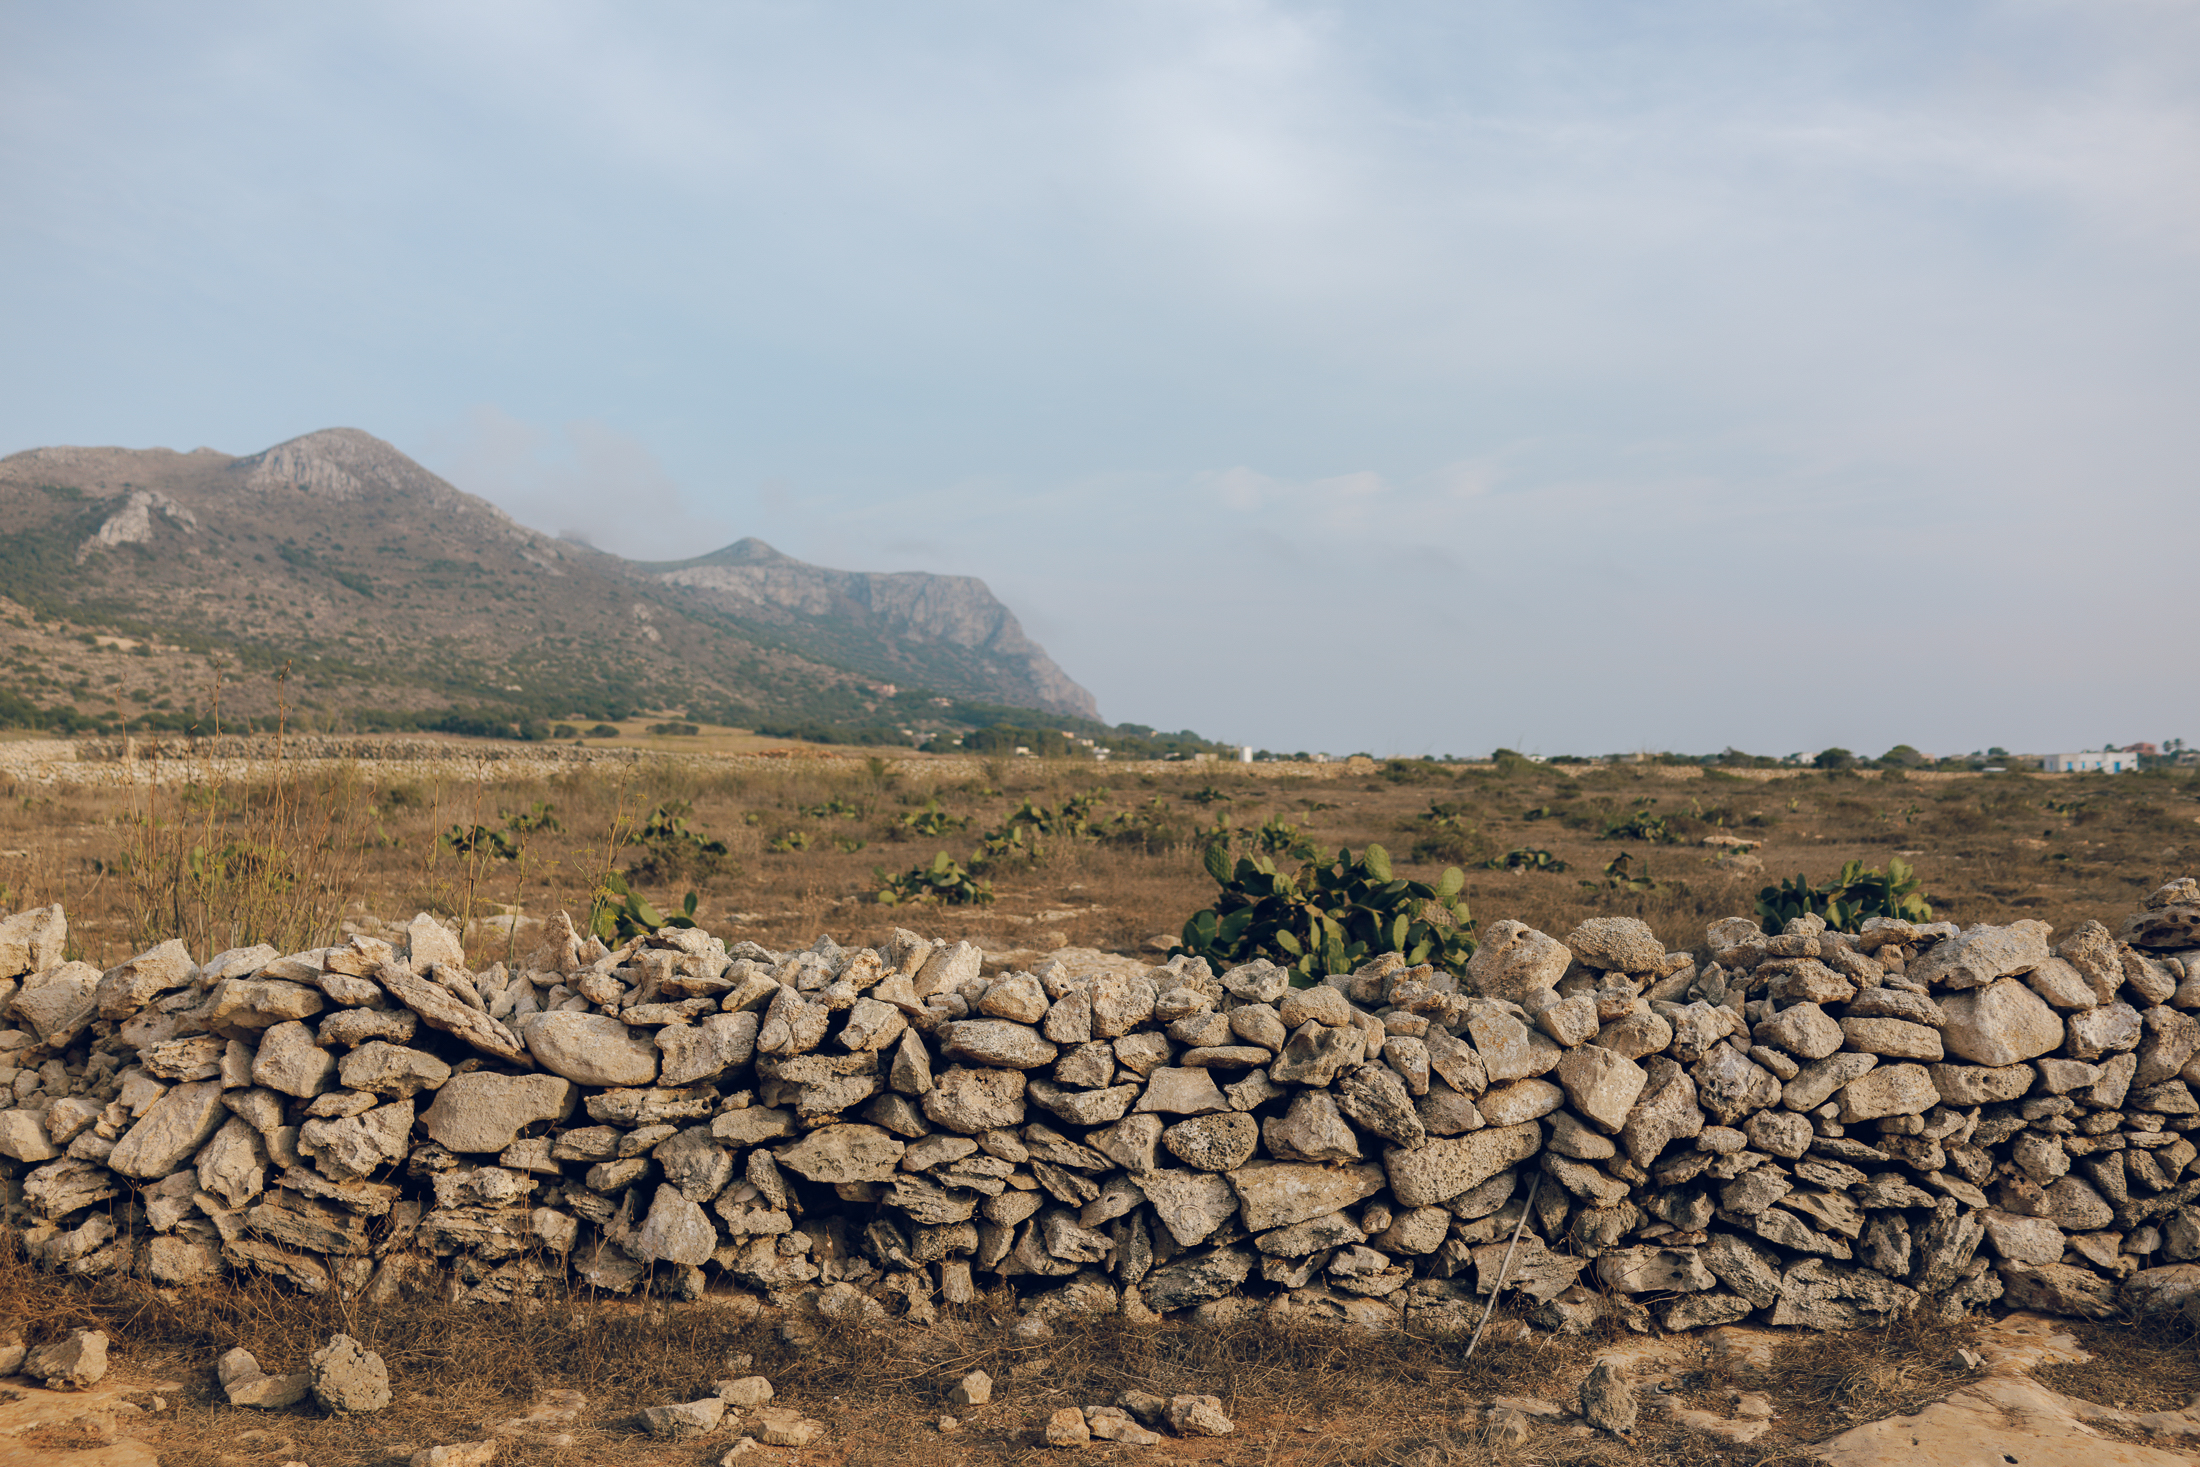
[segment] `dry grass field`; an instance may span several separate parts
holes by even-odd
[[[527,953],[527,923],[565,908],[580,919],[607,872],[618,870],[663,911],[696,892],[698,921],[716,934],[787,948],[828,932],[841,942],[875,942],[896,924],[1001,950],[1079,945],[1133,952],[1170,936],[1215,894],[1200,854],[1218,832],[1250,851],[1264,822],[1284,822],[1327,851],[1383,843],[1402,874],[1428,879],[1457,863],[1476,919],[1516,918],[1561,935],[1590,914],[1640,915],[1674,948],[1695,945],[1707,921],[1752,911],[1759,888],[1779,877],[1831,878],[1850,859],[1878,868],[1897,856],[1914,867],[1937,916],[1967,923],[2038,916],[2061,930],[2089,916],[2111,921],[2161,882],[2200,867],[2200,781],[2190,772],[2114,776],[1725,774],[1686,767],[1380,764],[1370,773],[1278,776],[1229,765],[1115,766],[1056,760],[943,761],[839,753],[772,760],[684,758],[568,768],[521,760],[501,783],[393,775],[376,763],[267,766],[259,776],[131,787],[0,781],[0,908],[63,902],[85,959],[115,963],[157,937],[184,934],[196,952],[259,939],[302,947],[329,937],[347,914],[402,920],[420,909],[466,922],[477,960]],[[1066,801],[1105,789],[1086,817],[1092,833],[1039,836],[1040,856],[998,862],[984,873],[996,899],[988,905],[879,905],[880,878],[947,854],[967,863],[982,837],[1027,804],[1060,816]],[[1545,851],[1564,871],[1489,869],[1511,851]],[[644,839],[652,812],[673,811],[695,838]],[[450,832],[480,828],[470,850]],[[1606,871],[1622,855],[1626,884]]]

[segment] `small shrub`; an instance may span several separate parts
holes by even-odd
[[[661,722],[648,725],[648,732],[654,735],[667,736],[698,736],[701,730],[697,724],[684,722]]]
[[[613,725],[606,723],[598,723],[588,730],[586,737],[607,739],[620,737],[620,731]]]
[[[1833,881],[1814,888],[1803,875],[1762,889],[1757,906],[1760,922],[1766,932],[1777,934],[1789,920],[1808,914],[1819,915],[1834,929],[1855,932],[1866,918],[1880,916],[1918,922],[1932,921],[1932,910],[1921,892],[1922,884],[1909,865],[1894,857],[1885,871],[1864,867],[1861,861],[1849,861]]]
[[[898,876],[888,876],[883,868],[876,868],[873,875],[882,883],[875,900],[882,905],[933,903],[945,905],[987,905],[995,899],[990,885],[980,880],[941,850],[930,864],[914,867]]]
[[[1568,863],[1554,856],[1546,849],[1516,848],[1488,861],[1485,868],[1496,870],[1538,871],[1563,874],[1568,868]]]
[[[1387,850],[1370,843],[1357,858],[1341,847],[1333,861],[1310,860],[1293,873],[1282,873],[1267,857],[1243,857],[1232,868],[1226,848],[1218,842],[1207,848],[1204,867],[1222,889],[1213,905],[1186,920],[1180,945],[1171,951],[1204,958],[1218,970],[1262,956],[1286,966],[1294,986],[1309,987],[1331,973],[1349,973],[1374,954],[1397,951],[1411,964],[1432,963],[1459,974],[1474,951],[1475,924],[1461,895],[1465,877],[1458,867],[1447,868],[1435,886],[1394,878]]]

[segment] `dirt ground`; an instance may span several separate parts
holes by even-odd
[[[695,892],[698,920],[715,933],[787,948],[829,932],[841,942],[875,942],[895,925],[999,948],[1157,950],[1215,895],[1200,854],[1218,832],[1244,852],[1281,825],[1328,851],[1385,844],[1401,874],[1428,881],[1457,863],[1476,919],[1516,918],[1561,935],[1588,915],[1640,915],[1674,947],[1694,946],[1709,920],[1752,911],[1760,887],[1798,874],[1821,884],[1852,859],[1877,868],[1898,857],[1914,867],[1937,916],[1967,923],[2036,916],[2063,930],[2088,917],[2112,922],[2163,881],[2200,868],[2200,779],[2190,772],[2137,775],[1730,775],[1670,766],[1478,766],[1395,760],[1363,775],[1264,777],[1231,765],[1116,767],[1064,760],[926,761],[812,751],[777,761],[651,760],[478,782],[422,777],[375,763],[270,766],[258,777],[132,788],[45,784],[0,773],[0,908],[63,902],[84,958],[110,964],[169,934],[223,946],[246,940],[321,942],[346,912],[402,920],[420,909],[468,922],[473,957],[525,956],[527,924],[562,908],[581,915],[606,871],[620,870],[663,911]],[[878,905],[884,879],[945,854],[967,865],[982,838],[1027,803],[1059,818],[1067,801],[1099,791],[1085,834],[1042,837],[1038,859],[999,862],[983,874],[996,899],[987,906]],[[191,871],[223,870],[258,894],[223,911],[191,908]],[[697,839],[634,845],[657,810],[672,812]],[[1564,871],[1490,869],[1514,851],[1546,852]],[[456,849],[447,836],[476,827],[498,839]]]
[[[734,1459],[805,1467],[1153,1461],[1236,1467],[1440,1467],[1444,1464],[1763,1464],[1814,1460],[1818,1444],[1850,1445],[1833,1460],[1895,1463],[1896,1457],[1856,1454],[1858,1428],[2013,1388],[2019,1409],[1997,1408],[2031,1464],[2199,1461],[2200,1417],[2178,1414],[2200,1385],[2191,1331],[2040,1319],[1900,1322],[1883,1331],[1814,1335],[1741,1327],[1657,1339],[1615,1332],[1574,1340],[1534,1334],[1504,1310],[1471,1360],[1460,1341],[1269,1327],[1079,1321],[1040,1341],[1017,1336],[985,1301],[928,1327],[813,1324],[791,1333],[779,1315],[730,1302],[560,1301],[525,1310],[432,1304],[350,1305],[253,1287],[168,1294],[134,1284],[59,1283],[12,1260],[0,1269],[0,1312],[41,1339],[68,1328],[102,1326],[112,1337],[112,1374],[89,1396],[58,1396],[16,1380],[0,1401],[0,1465],[22,1467],[244,1467],[248,1464],[373,1467],[433,1446],[496,1438],[499,1462],[694,1467],[720,1460],[755,1423],[753,1413],[690,1442],[652,1440],[636,1418],[642,1407],[703,1397],[717,1378],[761,1373],[775,1383],[776,1399],[824,1425],[813,1445]],[[211,1367],[220,1352],[242,1343],[272,1372],[305,1369],[310,1352],[339,1329],[386,1357],[396,1400],[380,1414],[334,1417],[310,1403],[266,1412],[223,1405]],[[1123,1390],[1216,1395],[1236,1427],[1227,1437],[1051,1450],[1039,1444],[1045,1418],[1064,1405],[1112,1404]],[[1628,1368],[1641,1410],[1630,1438],[1594,1430],[1578,1417],[1580,1381],[1599,1358]],[[990,1405],[956,1411],[946,1394],[966,1372],[983,1369],[996,1381]],[[2077,1458],[2034,1452],[2053,1433]],[[1998,1445],[1966,1426],[1966,1450],[1984,1448]],[[1915,1461],[1970,1461],[1924,1451]]]

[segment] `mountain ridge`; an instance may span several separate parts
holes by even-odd
[[[552,717],[623,707],[681,707],[713,721],[877,719],[903,683],[958,697],[1092,719],[1093,699],[1052,662],[980,580],[918,572],[849,572],[808,565],[751,539],[685,562],[641,563],[531,530],[365,431],[339,427],[302,435],[253,454],[68,446],[31,449],[0,459],[0,578],[18,602],[80,624],[125,627],[232,656],[241,670],[291,666],[312,703],[396,714],[481,705]]]

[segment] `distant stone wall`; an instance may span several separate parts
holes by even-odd
[[[65,915],[47,907],[0,920],[0,1074],[5,1223],[44,1264],[79,1275],[134,1273],[168,1286],[268,1274],[304,1291],[381,1296],[418,1289],[491,1304],[573,1290],[737,1291],[779,1306],[918,1318],[1004,1279],[1025,1296],[1027,1328],[1082,1311],[1292,1318],[1445,1332],[1470,1329],[1519,1231],[1504,1289],[1529,1295],[1538,1325],[1583,1330],[1601,1315],[1673,1329],[1738,1321],[1837,1328],[2002,1303],[2075,1315],[2174,1307],[2199,1286],[2200,884],[2167,885],[2115,929],[1868,922],[1853,936],[1804,918],[1774,936],[1737,917],[1673,952],[1640,920],[1595,918],[1560,940],[1509,921],[1494,923],[1463,978],[1389,956],[1301,991],[1264,960],[1216,974],[1196,959],[1156,966],[1076,949],[988,979],[977,947],[898,933],[884,947],[783,952],[674,929],[609,950],[564,923],[523,970],[468,971],[456,936],[427,916],[320,951],[191,954],[173,940],[106,972],[64,959]]]

